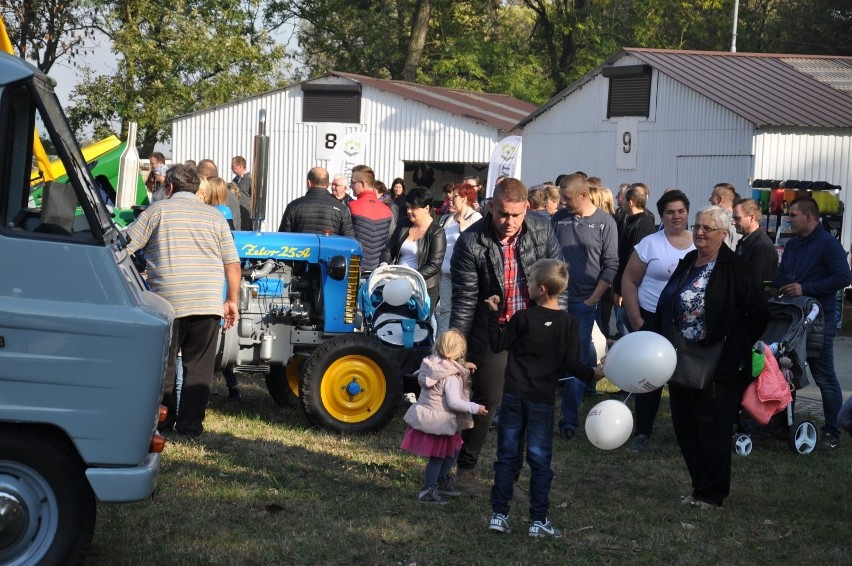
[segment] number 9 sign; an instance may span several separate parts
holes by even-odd
[[[617,122],[616,143],[616,153],[615,160],[617,169],[630,170],[636,169],[637,139],[637,132],[638,126],[637,119],[621,119]]]

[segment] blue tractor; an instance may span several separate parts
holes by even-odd
[[[396,266],[377,271],[363,286],[360,279],[360,245],[351,238],[310,234],[247,232],[234,232],[236,246],[244,268],[239,297],[240,323],[222,333],[220,343],[220,368],[265,375],[267,389],[277,405],[302,408],[313,424],[338,432],[357,433],[381,430],[393,417],[404,393],[417,387],[412,375],[432,345],[431,329],[425,321],[429,312],[422,278],[413,270]],[[411,282],[411,300],[399,305],[385,305],[381,298],[383,283],[399,277],[400,270]]]
[[[265,375],[268,391],[277,405],[302,408],[312,424],[341,433],[361,433],[381,430],[393,417],[404,393],[418,388],[413,374],[430,350],[434,339],[428,322],[428,299],[422,277],[414,270],[392,266],[374,272],[366,283],[360,279],[361,248],[356,240],[340,236],[294,233],[260,232],[265,212],[269,141],[265,133],[265,110],[261,110],[254,150],[252,198],[252,231],[234,231],[235,244],[243,267],[239,300],[240,322],[220,335],[219,368]],[[409,283],[410,298],[395,292],[392,305],[381,300],[385,283],[401,278]]]

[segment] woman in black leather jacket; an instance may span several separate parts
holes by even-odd
[[[417,270],[424,278],[430,300],[430,316],[434,311],[439,293],[439,285],[442,273],[441,268],[446,249],[446,239],[444,230],[432,219],[432,197],[430,191],[423,187],[415,187],[405,194],[406,210],[409,222],[404,225],[398,225],[390,238],[386,249],[382,256],[382,261],[390,264],[407,265]]]

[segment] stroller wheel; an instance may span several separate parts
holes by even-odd
[[[750,435],[741,433],[733,435],[732,448],[737,455],[745,457],[751,454],[753,447],[753,443]]]
[[[801,421],[796,421],[788,428],[788,444],[793,450],[802,455],[809,454],[813,451],[817,444],[819,436],[818,431],[814,423],[809,420],[803,420]]]

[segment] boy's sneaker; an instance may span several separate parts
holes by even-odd
[[[439,479],[437,489],[439,495],[447,497],[457,497],[461,496],[461,491],[460,491],[454,476],[450,475],[442,479]]]
[[[489,526],[489,530],[501,533],[510,533],[511,531],[508,520],[508,516],[504,514],[498,513],[492,513]]]
[[[816,446],[816,450],[833,450],[839,448],[840,441],[838,436],[834,434],[830,433],[824,433],[822,437]]]
[[[416,500],[421,503],[436,504],[446,504],[447,502],[438,492],[437,486],[434,486],[427,488],[420,491]]]
[[[534,537],[545,537],[562,538],[562,532],[554,527],[548,519],[544,521],[531,521],[529,528],[529,536]]]

